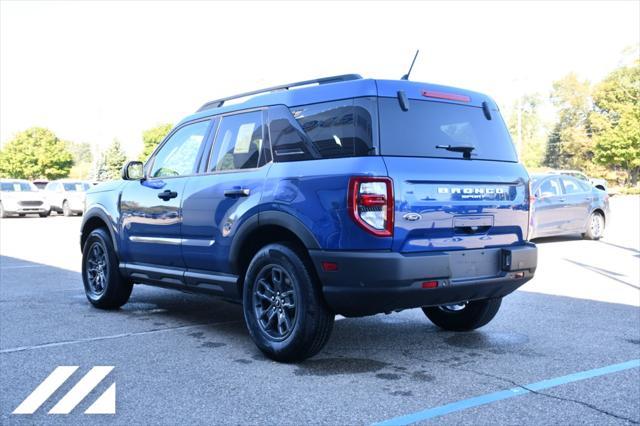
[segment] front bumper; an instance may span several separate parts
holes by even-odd
[[[489,298],[502,297],[514,291],[533,277],[537,264],[537,248],[533,243],[523,245],[497,248],[404,254],[395,252],[364,252],[311,250],[310,254],[320,280],[325,299],[334,312],[347,316],[362,316],[397,310],[454,303]],[[329,272],[323,269],[323,262],[336,263],[337,270]],[[432,286],[435,280],[438,286],[434,288],[423,288],[423,284]]]
[[[11,202],[3,201],[4,211],[9,214],[35,214],[47,212],[49,210],[49,206],[45,203],[37,206],[27,205],[23,205],[19,202]]]

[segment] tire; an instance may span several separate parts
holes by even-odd
[[[5,218],[9,217],[9,214],[5,211],[1,202],[0,203],[0,218]]]
[[[69,217],[73,215],[73,213],[70,208],[68,203],[66,200],[63,202],[62,211],[64,215],[64,216]]]
[[[433,307],[423,307],[422,309],[425,314],[434,324],[443,329],[451,331],[467,331],[479,328],[489,323],[496,316],[501,304],[502,298],[496,298],[467,302],[466,304],[437,306]],[[452,306],[463,307],[458,309],[453,309]]]
[[[47,210],[49,211],[39,213],[39,216],[43,218],[48,217],[50,215],[51,211],[52,210]]]
[[[266,356],[276,361],[285,362],[294,362],[301,361],[318,353],[326,345],[332,330],[335,316],[326,306],[314,277],[311,273],[313,266],[300,255],[294,247],[286,244],[270,244],[259,250],[250,263],[245,276],[243,291],[243,309],[246,326],[253,341]]]
[[[20,217],[26,217],[26,214],[22,213],[17,215]]]
[[[110,236],[104,228],[99,228],[92,231],[88,237],[83,248],[82,271],[82,276],[86,297],[93,306],[102,309],[116,309],[128,302],[132,289],[132,283],[122,277],[119,270],[117,257]]]
[[[605,227],[605,221],[604,217],[601,213],[597,212],[592,212],[587,223],[587,228],[586,232],[582,234],[583,238],[590,240],[598,240],[602,237]]]

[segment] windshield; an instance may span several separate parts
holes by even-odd
[[[64,183],[63,186],[65,191],[72,192],[84,192],[89,189],[89,185],[87,183],[77,182],[72,182],[68,183]]]
[[[38,190],[34,186],[26,182],[2,182],[0,185],[0,189],[4,192],[29,192]]]
[[[448,146],[453,147],[472,146],[471,159],[494,160],[516,162],[517,156],[508,132],[498,111],[491,110],[491,120],[486,118],[482,108],[473,106],[431,101],[410,100],[408,111],[403,111],[397,98],[379,98],[381,155],[399,156],[453,158],[463,158],[463,152],[454,152],[441,148]]]

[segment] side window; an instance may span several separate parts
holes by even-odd
[[[178,130],[167,140],[156,154],[153,160],[152,168],[150,172],[150,177],[165,177],[189,175],[193,173],[200,148],[203,142],[211,120],[206,120],[187,125]]]
[[[260,165],[260,155],[263,151],[264,135],[264,129],[262,117],[263,111],[252,111],[254,112],[243,113],[222,117],[217,132],[209,165],[207,171],[219,171],[256,168]]]
[[[562,180],[566,195],[567,194],[571,194],[584,192],[578,182],[571,179],[563,178]]]
[[[558,180],[553,178],[543,181],[540,187],[540,193],[541,197],[559,196],[562,192]]]
[[[293,117],[287,107],[283,106],[276,106],[269,109],[269,130],[270,140],[275,161],[283,162],[288,161],[299,161],[320,158],[320,154],[315,150],[313,145],[302,129],[300,125]]]
[[[350,99],[338,101],[321,103],[292,108],[291,113],[298,122],[306,135],[313,144],[320,158],[332,158],[362,156],[370,155],[373,151],[373,120],[371,112],[373,108],[368,108],[369,104],[374,104],[370,99]]]

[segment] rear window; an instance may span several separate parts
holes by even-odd
[[[491,111],[492,119],[488,120],[485,116],[482,108],[473,106],[431,101],[409,100],[409,110],[404,112],[396,98],[379,98],[381,155],[399,156],[453,158],[459,159],[463,157],[462,153],[436,148],[439,144],[452,146],[471,145],[475,147],[471,155],[472,159],[492,160],[516,162],[517,156],[504,122],[496,110]]]
[[[269,112],[270,128],[270,137],[273,153],[276,161],[292,161],[363,156],[374,154],[375,126],[375,98],[356,98],[343,100],[306,105],[289,109],[280,106],[272,107]]]

